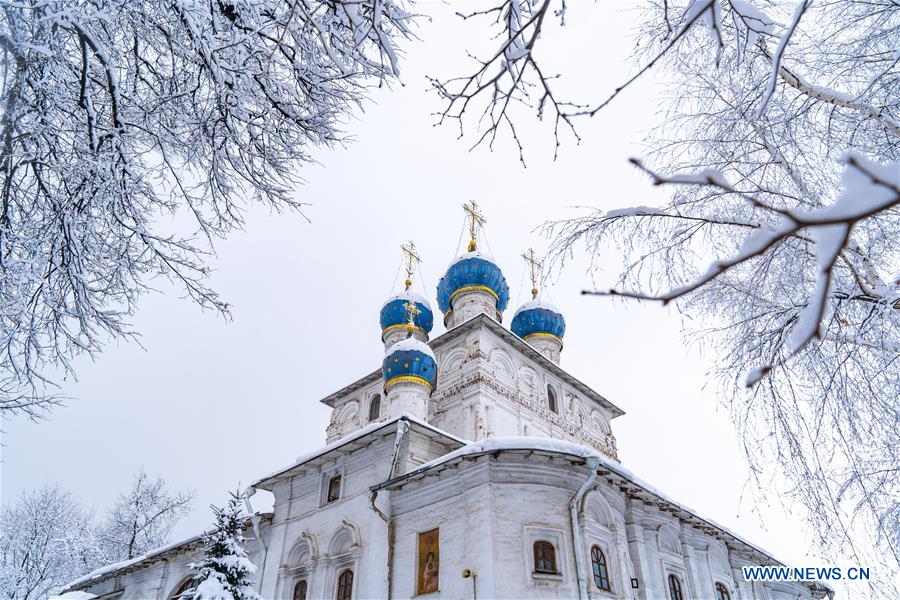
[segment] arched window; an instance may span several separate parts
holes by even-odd
[[[307,596],[308,584],[306,578],[296,582],[293,589],[292,600],[306,600]]]
[[[341,571],[338,577],[338,583],[337,587],[336,600],[351,600],[352,596],[353,576],[353,571],[350,569],[346,569]]]
[[[170,600],[182,600],[181,597],[193,588],[195,584],[194,578],[188,578],[181,583],[170,596]]]
[[[670,600],[683,600],[683,596],[681,583],[678,577],[672,574],[668,575],[668,583]]]
[[[549,384],[547,387],[547,393],[548,407],[552,412],[557,413],[557,402],[556,395],[552,387]]]
[[[368,416],[368,421],[370,422],[374,421],[379,418],[381,410],[381,396],[377,394],[372,397],[370,401]]]
[[[555,549],[552,543],[543,540],[539,540],[533,543],[534,567],[535,573],[558,574],[555,553]]]
[[[715,583],[716,600],[730,600],[730,594],[727,588],[724,584],[720,582]]]
[[[594,545],[591,549],[591,557],[594,581],[596,586],[602,590],[611,591],[607,562],[604,554],[598,546]]]

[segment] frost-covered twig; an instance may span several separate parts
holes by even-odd
[[[774,209],[752,196],[748,198],[755,206],[777,211],[781,218],[770,228],[760,227],[744,239],[738,252],[730,258],[713,262],[704,274],[687,284],[661,294],[652,294],[614,289],[603,291],[583,291],[584,295],[617,296],[635,299],[659,301],[666,304],[692,293],[735,267],[764,254],[788,238],[806,229],[814,242],[819,260],[816,289],[807,299],[793,328],[789,346],[791,355],[795,354],[814,338],[819,336],[819,325],[826,309],[835,262],[843,249],[847,246],[853,226],[859,221],[900,205],[900,161],[889,165],[879,165],[855,155],[849,155],[846,160],[843,192],[832,206],[805,212]],[[745,196],[726,181],[722,174],[714,171],[667,177],[658,174],[647,168],[638,160],[632,160],[634,164],[653,178],[655,186],[669,184],[711,186],[727,193]],[[666,213],[644,209],[627,214],[617,211],[607,217],[614,218],[625,216],[638,217]],[[771,370],[772,365],[766,365],[754,371],[754,375],[748,380],[748,385],[757,384],[760,377]]]
[[[129,2],[102,0],[86,3],[0,1],[1,105],[0,127],[0,412],[22,412],[36,419],[60,399],[52,394],[54,378],[71,372],[74,356],[97,353],[110,338],[134,337],[128,325],[139,296],[160,276],[170,280],[201,306],[227,314],[228,306],[206,283],[211,243],[243,224],[241,211],[252,202],[264,202],[277,209],[303,209],[294,194],[300,167],[311,160],[311,149],[342,142],[341,123],[366,100],[367,89],[393,79],[399,71],[400,42],[412,36],[412,16],[404,0],[315,0],[262,3],[249,0]],[[163,229],[172,218],[181,235]]]

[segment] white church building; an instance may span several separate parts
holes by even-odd
[[[266,599],[506,598],[778,600],[824,598],[832,592],[818,583],[745,582],[741,566],[780,564],[774,558],[737,535],[672,500],[621,465],[610,423],[624,412],[559,366],[566,323],[560,311],[537,296],[514,313],[508,328],[502,323],[510,292],[500,267],[477,249],[475,239],[481,219],[472,204],[469,251],[452,262],[438,286],[437,302],[448,331],[429,340],[434,318],[428,300],[408,290],[388,300],[380,314],[385,353],[381,367],[321,400],[333,411],[325,434],[327,445],[256,481],[248,490],[247,552],[256,567],[256,590]],[[67,585],[65,596],[108,600],[174,600],[192,585],[191,564],[201,560],[202,542],[199,535],[132,560],[99,569]],[[252,512],[253,494],[260,489],[271,492],[275,499],[272,512]],[[418,257],[407,247],[408,275]]]

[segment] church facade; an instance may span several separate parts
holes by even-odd
[[[452,263],[438,287],[438,304],[448,331],[429,341],[434,316],[426,299],[407,290],[388,300],[379,314],[386,351],[381,368],[322,400],[332,411],[324,447],[253,483],[246,496],[249,509],[258,490],[274,494],[274,510],[248,518],[247,550],[256,567],[256,588],[264,598],[281,600],[379,598],[513,598],[777,600],[822,598],[831,593],[826,587],[805,583],[744,582],[741,566],[780,564],[754,545],[670,499],[621,465],[610,423],[624,412],[559,366],[566,323],[560,311],[533,293],[534,299],[516,311],[508,328],[501,323],[510,293],[502,272],[475,244],[478,216],[473,205],[470,250]],[[102,568],[70,584],[64,592],[75,598],[174,600],[191,587],[191,564],[201,559],[202,543],[198,536],[133,560]],[[408,273],[412,272],[414,251],[408,247]]]

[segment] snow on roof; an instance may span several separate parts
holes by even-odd
[[[777,561],[772,553],[747,540],[730,529],[708,518],[702,516],[695,510],[675,500],[654,486],[637,476],[633,472],[591,448],[575,443],[557,439],[525,436],[488,438],[477,442],[471,442],[456,450],[424,464],[412,471],[377,487],[386,487],[394,483],[413,476],[451,461],[457,458],[500,451],[528,450],[564,454],[581,458],[595,457],[599,458],[601,467],[616,474],[666,503],[674,506],[705,522],[759,552]]]
[[[66,592],[72,588],[81,585],[109,574],[116,571],[127,568],[166,552],[192,543],[201,540],[201,535],[197,535],[156,548],[138,557],[109,564],[96,569],[85,575],[70,582],[63,587],[64,596],[65,600],[85,600],[96,597],[90,594],[81,598],[69,595],[79,592]]]
[[[551,311],[561,315],[562,313],[559,308],[552,304],[539,298],[537,298],[523,304],[514,312],[513,319],[521,312],[534,309],[543,309]]]
[[[70,591],[60,595],[50,596],[48,600],[90,600],[98,597],[94,594],[82,591]]]
[[[471,442],[456,450],[419,466],[414,472],[422,471],[462,456],[487,453],[502,450],[539,450],[556,453],[567,454],[582,458],[587,458],[591,456],[599,456],[598,452],[585,446],[563,440],[548,438],[520,436],[487,438],[478,442]]]
[[[461,444],[466,444],[468,442],[436,427],[408,413],[404,412],[385,421],[371,423],[364,427],[319,449],[300,455],[293,464],[273,472],[251,484],[251,487],[255,487],[264,482],[345,445],[401,420],[405,420],[414,423],[451,439]]]
[[[426,344],[413,337],[408,337],[397,342],[390,347],[385,355],[389,355],[399,351],[417,351],[427,355],[436,361],[436,357],[430,347]]]
[[[394,295],[393,295],[386,300],[382,306],[382,308],[391,302],[398,299],[405,300],[410,300],[416,303],[422,304],[431,310],[430,304],[425,297],[412,291],[407,290]]]

